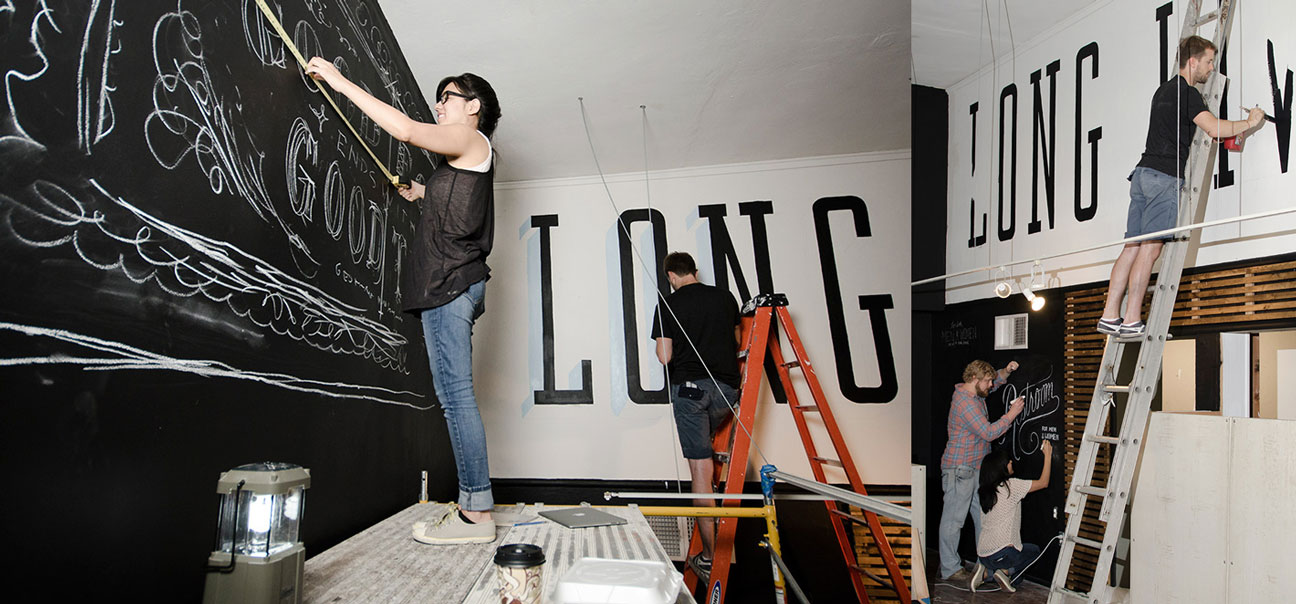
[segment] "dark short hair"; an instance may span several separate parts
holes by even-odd
[[[666,256],[663,262],[663,270],[681,276],[691,275],[697,272],[696,263],[690,254],[683,252],[672,252]]]
[[[487,81],[479,76],[471,73],[465,73],[458,76],[449,76],[441,80],[437,87],[435,98],[439,99],[448,84],[454,83],[459,90],[471,99],[476,99],[480,101],[480,109],[478,115],[478,129],[488,137],[492,136],[501,116],[501,112],[495,91]]]
[[[1190,58],[1200,59],[1207,49],[1218,52],[1214,43],[1200,36],[1193,35],[1182,40],[1179,47],[1179,69],[1184,68]]]

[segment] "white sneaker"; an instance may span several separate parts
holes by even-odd
[[[474,523],[464,522],[460,517],[458,504],[450,504],[446,513],[431,522],[416,522],[413,527],[413,537],[417,542],[434,545],[473,544],[492,543],[496,538],[496,527],[493,519]]]
[[[987,568],[978,562],[972,575],[970,582],[970,591],[975,593],[985,578]]]
[[[1017,591],[1011,583],[1009,576],[1004,570],[1000,569],[1001,570],[996,570],[993,576],[1003,590],[1010,593]]]

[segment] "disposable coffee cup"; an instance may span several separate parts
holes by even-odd
[[[494,559],[499,586],[499,603],[504,604],[540,604],[543,582],[542,572],[545,561],[545,556],[541,547],[531,544],[507,544],[497,548]]]

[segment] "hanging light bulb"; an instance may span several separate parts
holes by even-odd
[[[994,288],[994,294],[1000,298],[1008,298],[1012,293],[1010,284],[1007,280],[1007,275],[1006,268],[1001,266],[998,270],[996,278],[998,282]]]
[[[1038,311],[1044,307],[1046,301],[1044,297],[1036,294],[1032,290],[1030,286],[1022,286],[1022,293],[1030,304],[1031,310]]]

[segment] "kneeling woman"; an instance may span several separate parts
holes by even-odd
[[[987,574],[991,574],[1006,592],[1015,592],[1014,583],[1019,583],[1025,567],[1037,558],[1041,550],[1036,544],[1022,544],[1020,535],[1021,517],[1021,500],[1029,493],[1043,489],[1048,485],[1050,477],[1052,445],[1047,440],[1042,443],[1044,464],[1041,476],[1035,480],[1014,478],[1013,463],[1006,449],[997,449],[986,458],[981,469],[981,483],[978,494],[983,511],[982,526],[977,549],[979,561],[971,580],[971,590],[975,592]],[[1014,582],[1008,575],[1013,570],[1018,574]]]

